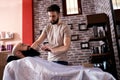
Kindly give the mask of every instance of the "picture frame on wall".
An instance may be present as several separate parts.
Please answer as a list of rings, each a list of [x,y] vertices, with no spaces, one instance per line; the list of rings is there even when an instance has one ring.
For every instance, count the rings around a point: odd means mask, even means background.
[[[87,27],[86,23],[80,23],[82,24],[78,24],[79,30],[79,31],[83,31],[87,30]]]
[[[89,42],[82,42],[80,43],[81,49],[89,49]]]
[[[75,41],[79,40],[79,35],[71,35],[71,41]]]

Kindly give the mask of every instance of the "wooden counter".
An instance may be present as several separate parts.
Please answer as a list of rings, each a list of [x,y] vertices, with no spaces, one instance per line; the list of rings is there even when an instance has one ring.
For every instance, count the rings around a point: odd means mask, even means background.
[[[6,62],[7,56],[11,53],[9,52],[0,52],[0,80],[2,80],[4,68],[6,64]]]

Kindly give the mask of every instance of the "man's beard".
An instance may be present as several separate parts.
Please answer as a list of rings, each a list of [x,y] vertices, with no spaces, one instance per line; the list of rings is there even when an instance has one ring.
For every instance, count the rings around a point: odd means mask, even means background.
[[[22,53],[25,57],[30,56],[30,57],[39,56],[40,54],[41,53],[36,50],[32,48],[31,48],[28,50],[21,51]]]
[[[53,24],[53,25],[58,23],[59,19],[58,17],[56,21],[51,21],[50,20],[51,24]]]

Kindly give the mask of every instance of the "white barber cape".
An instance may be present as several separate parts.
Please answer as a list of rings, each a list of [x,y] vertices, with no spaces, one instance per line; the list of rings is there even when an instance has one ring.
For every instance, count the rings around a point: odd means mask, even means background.
[[[112,75],[106,72],[104,72],[100,69],[96,68],[85,68],[81,66],[66,66],[62,65],[52,62],[50,62],[46,60],[44,60],[39,57],[25,57],[25,58],[17,60],[12,61],[8,63],[5,67],[3,76],[3,80],[116,80]]]

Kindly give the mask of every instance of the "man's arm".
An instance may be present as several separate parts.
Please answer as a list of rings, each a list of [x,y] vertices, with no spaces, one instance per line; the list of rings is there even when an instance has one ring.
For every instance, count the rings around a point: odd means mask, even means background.
[[[69,37],[65,37],[64,40],[64,45],[59,47],[53,48],[48,48],[50,49],[52,53],[57,55],[58,54],[64,53],[64,52],[68,51],[68,50],[70,47],[71,42],[71,38]]]
[[[36,49],[39,45],[40,44],[44,41],[47,36],[43,31],[40,36],[31,46],[32,48]]]

